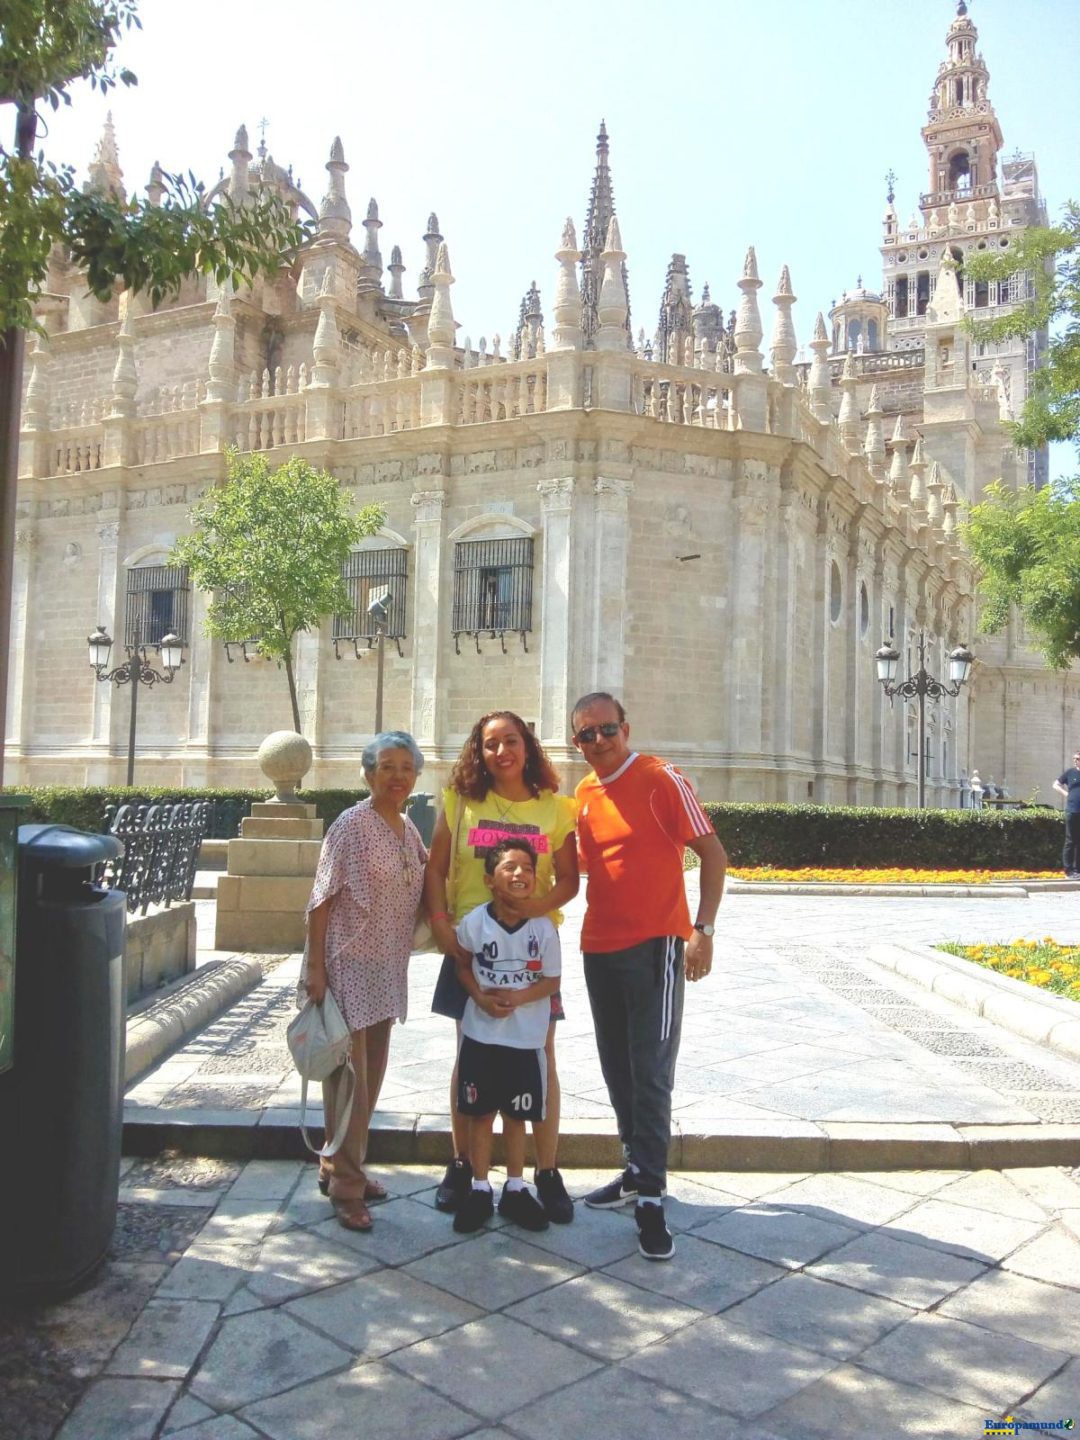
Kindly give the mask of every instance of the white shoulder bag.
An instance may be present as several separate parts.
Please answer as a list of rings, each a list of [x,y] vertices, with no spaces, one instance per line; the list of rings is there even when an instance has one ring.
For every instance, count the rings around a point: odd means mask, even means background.
[[[324,999],[320,1005],[309,999],[287,1028],[287,1043],[298,1072],[302,1078],[300,1128],[306,1146],[313,1153],[329,1159],[341,1148],[350,1121],[355,1095],[355,1074],[352,1067],[350,1032],[332,992],[327,989]],[[320,1149],[309,1138],[305,1122],[309,1081],[321,1082],[343,1067],[344,1071],[339,1088],[336,1108],[338,1120],[335,1132]]]

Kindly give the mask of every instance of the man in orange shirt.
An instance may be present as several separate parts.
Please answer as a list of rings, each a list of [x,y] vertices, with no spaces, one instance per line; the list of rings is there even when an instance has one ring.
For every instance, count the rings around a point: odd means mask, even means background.
[[[584,1198],[592,1209],[634,1204],[641,1254],[651,1260],[669,1260],[675,1248],[663,1214],[675,1066],[680,1036],[685,978],[697,982],[711,971],[714,922],[722,894],[727,856],[689,781],[674,766],[631,750],[625,710],[612,695],[601,691],[581,697],[572,711],[573,742],[594,771],[577,786],[579,850],[582,870],[588,873],[587,909],[580,943],[601,1064],[628,1164],[622,1175]],[[691,922],[685,891],[683,856],[688,845],[701,859],[700,898],[696,920]]]

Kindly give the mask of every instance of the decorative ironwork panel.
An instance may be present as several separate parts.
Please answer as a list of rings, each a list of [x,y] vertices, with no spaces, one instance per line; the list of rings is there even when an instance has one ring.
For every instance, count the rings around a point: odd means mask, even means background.
[[[385,634],[390,639],[403,639],[406,634],[407,551],[403,548],[381,548],[351,552],[341,570],[350,596],[350,611],[334,616],[332,635],[333,640],[348,640],[377,637],[378,627],[368,610],[372,595],[388,588],[390,592]]]
[[[207,802],[112,805],[105,810],[105,830],[123,842],[124,855],[106,867],[102,882],[107,886],[125,892],[128,913],[145,913],[151,903],[169,905],[175,900],[190,900],[193,888],[200,846],[210,824],[211,808]]]
[[[175,633],[185,645],[190,643],[189,626],[190,579],[187,567],[147,566],[128,569],[125,621],[125,645],[129,648],[158,645],[166,634]]]
[[[452,629],[454,635],[488,632],[496,634],[508,631],[526,632],[532,630],[533,537],[458,542],[455,547]]]

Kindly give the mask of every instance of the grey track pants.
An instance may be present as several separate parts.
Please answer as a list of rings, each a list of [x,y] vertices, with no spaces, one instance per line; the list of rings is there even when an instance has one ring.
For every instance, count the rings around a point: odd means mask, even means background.
[[[665,1188],[671,1125],[671,1099],[680,1037],[684,994],[683,941],[676,937],[658,937],[621,951],[584,954],[584,969],[601,1065],[627,1159],[640,1169],[639,1186],[660,1189]]]

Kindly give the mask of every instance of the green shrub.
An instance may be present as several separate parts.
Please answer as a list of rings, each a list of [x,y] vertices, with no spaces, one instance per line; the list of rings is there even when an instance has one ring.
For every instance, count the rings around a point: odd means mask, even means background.
[[[704,805],[734,865],[863,867],[907,866],[915,868],[990,869],[1012,868],[1038,870],[1059,869],[1063,836],[1062,814],[1051,810],[928,810],[813,806],[809,805],[709,804]]]

